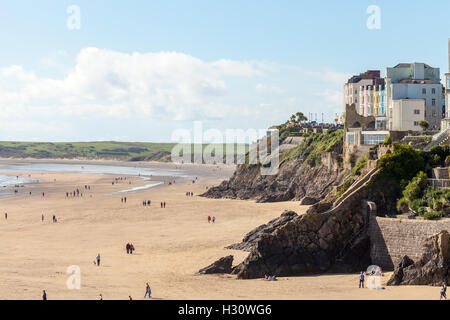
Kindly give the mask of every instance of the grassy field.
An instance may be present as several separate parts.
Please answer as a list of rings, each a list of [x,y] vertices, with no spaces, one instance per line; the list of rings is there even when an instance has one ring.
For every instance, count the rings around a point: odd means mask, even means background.
[[[36,142],[0,142],[0,158],[24,158],[47,159],[73,159],[77,158],[90,159],[110,159],[140,161],[169,161],[171,150],[175,147],[176,143],[155,143],[133,142],[114,142],[78,142],[58,143]],[[226,154],[224,146],[217,145],[216,154]],[[240,148],[248,149],[246,145],[236,145]],[[208,145],[203,145],[203,151]],[[192,145],[192,150],[194,150],[194,145]]]

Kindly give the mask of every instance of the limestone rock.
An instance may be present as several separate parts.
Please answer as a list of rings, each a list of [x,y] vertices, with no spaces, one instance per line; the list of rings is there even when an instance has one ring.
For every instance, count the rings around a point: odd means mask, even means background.
[[[228,255],[230,256],[223,257],[218,260],[209,266],[199,270],[200,275],[201,274],[230,274],[232,271],[233,255]]]
[[[312,205],[317,203],[318,201],[319,203],[319,199],[312,197],[307,196],[303,197],[300,201],[300,205]]]
[[[248,233],[243,239],[241,243],[234,244],[227,247],[227,249],[250,251],[261,237],[264,234],[268,234],[272,233],[276,229],[284,225],[288,222],[298,217],[296,213],[292,211],[286,211],[279,217],[272,220],[266,224],[260,226],[254,229]]]
[[[415,263],[405,255],[400,263],[396,268],[392,277],[388,282],[388,285],[429,285],[440,286],[443,282],[450,283],[450,235],[447,230],[428,238],[424,243],[422,258]]]
[[[326,167],[322,165],[316,166],[304,165],[304,159],[298,158],[281,165],[277,174],[264,176],[261,175],[261,167],[256,165],[249,166],[239,165],[232,177],[228,180],[224,181],[218,186],[211,188],[201,196],[218,199],[222,198],[246,200],[252,199],[261,202],[298,201],[305,197],[321,199],[325,197],[335,186],[341,183],[343,177],[337,170],[330,170]]]

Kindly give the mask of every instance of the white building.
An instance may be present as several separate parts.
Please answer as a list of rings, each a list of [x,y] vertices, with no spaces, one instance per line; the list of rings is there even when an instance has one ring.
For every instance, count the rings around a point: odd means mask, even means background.
[[[397,99],[392,101],[392,104],[390,108],[390,122],[391,130],[408,131],[417,131],[421,130],[420,123],[424,118],[425,106],[425,101],[422,99]]]
[[[380,76],[380,70],[368,70],[367,72],[356,75],[349,79],[344,86],[344,110],[347,103],[348,105],[355,104],[356,106],[356,110],[359,114],[364,115],[364,90],[371,86],[377,86],[384,83],[384,80]]]
[[[445,118],[442,120],[441,125],[441,131],[446,131],[444,130],[450,129],[450,39],[448,39],[448,51],[449,69],[449,73],[447,73],[446,72],[444,81],[445,89]]]
[[[411,64],[399,64],[392,68],[387,68],[386,77],[386,87],[388,111],[388,129],[404,131],[410,130],[417,131],[422,130],[413,123],[407,123],[407,121],[417,121],[426,120],[429,124],[431,129],[439,129],[442,117],[442,86],[440,82],[440,72],[439,68],[433,68],[423,63],[413,63]],[[418,109],[418,104],[417,100],[423,100],[425,110],[420,115],[413,112]],[[406,118],[395,119],[398,116],[405,116]],[[400,103],[395,101],[401,100]]]

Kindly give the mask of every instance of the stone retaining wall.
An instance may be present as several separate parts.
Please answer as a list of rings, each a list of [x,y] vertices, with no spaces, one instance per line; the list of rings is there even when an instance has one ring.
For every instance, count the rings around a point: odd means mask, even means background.
[[[422,252],[422,246],[425,239],[444,230],[450,231],[450,219],[446,219],[435,221],[400,219],[396,219],[377,217],[372,215],[370,219],[369,228],[369,233],[371,244],[371,252],[370,252],[372,263],[381,267],[385,270],[393,270],[394,266],[398,264],[400,260],[404,255],[408,255],[412,260],[416,261],[421,258]]]

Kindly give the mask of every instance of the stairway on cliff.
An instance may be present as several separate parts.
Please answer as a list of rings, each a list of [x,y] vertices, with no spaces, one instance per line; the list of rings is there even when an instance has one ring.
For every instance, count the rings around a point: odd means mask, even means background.
[[[425,151],[429,151],[432,147],[440,145],[440,146],[450,144],[450,129],[446,129],[445,131],[439,133],[434,136],[433,135],[433,139],[424,149]]]

